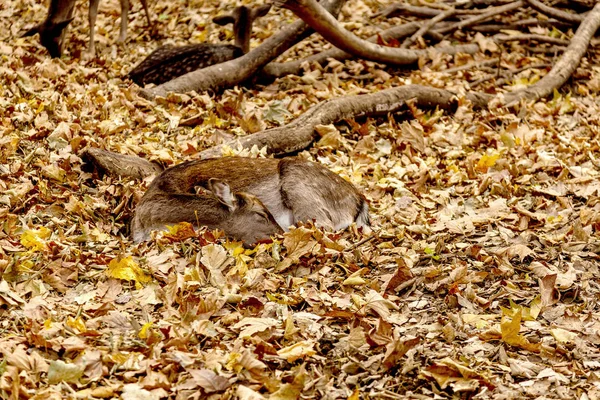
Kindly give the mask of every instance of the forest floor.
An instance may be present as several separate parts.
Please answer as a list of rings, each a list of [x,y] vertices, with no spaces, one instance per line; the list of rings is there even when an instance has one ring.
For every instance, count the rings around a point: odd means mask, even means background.
[[[85,59],[89,31],[86,2],[80,3],[68,34],[64,58],[51,60],[37,38],[17,38],[28,28],[45,18],[46,7],[32,0],[14,0],[0,4],[0,393],[1,399],[120,398],[126,399],[199,398],[283,399],[526,398],[600,399],[600,66],[597,40],[568,84],[550,98],[530,104],[475,110],[463,99],[455,112],[414,108],[385,117],[356,119],[321,128],[322,138],[297,156],[320,162],[357,186],[369,201],[374,233],[368,236],[355,228],[333,234],[306,225],[250,250],[216,232],[173,230],[141,245],[131,242],[128,225],[136,205],[149,182],[90,173],[79,156],[86,145],[142,157],[170,166],[191,158],[201,150],[224,140],[290,122],[314,104],[344,95],[368,93],[413,83],[465,92],[480,79],[475,89],[490,93],[512,91],[538,81],[557,58],[515,42],[472,55],[439,55],[404,70],[356,59],[322,66],[307,65],[302,76],[286,76],[275,81],[211,93],[174,95],[150,101],[137,96],[138,87],[122,77],[160,44],[229,40],[232,32],[209,21],[220,12],[218,0],[160,1],[153,4],[154,32],[151,39],[139,2],[132,2],[127,43],[118,46],[119,2],[102,0],[96,28],[97,58]],[[339,16],[345,27],[363,38],[404,18],[368,18],[390,2],[349,0]],[[275,9],[255,23],[253,46],[296,19],[291,12]],[[505,69],[537,64],[496,85],[495,71],[484,65],[501,52]],[[316,34],[283,56],[294,60],[330,46]],[[261,156],[260,148],[242,152],[232,149],[227,153]],[[548,34],[553,28],[531,28],[535,34]],[[460,40],[475,42],[474,33],[464,33]],[[180,123],[199,115],[195,126]]]

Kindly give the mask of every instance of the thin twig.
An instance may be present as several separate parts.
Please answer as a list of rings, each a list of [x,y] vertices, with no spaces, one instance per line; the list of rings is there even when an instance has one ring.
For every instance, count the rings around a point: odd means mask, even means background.
[[[552,7],[548,6],[537,0],[526,0],[529,5],[536,10],[546,15],[550,16],[559,20],[575,23],[581,23],[584,19],[587,13],[579,14],[574,14],[559,10]]]
[[[530,41],[530,40],[558,45],[561,46],[568,46],[570,42],[564,39],[555,38],[548,36],[536,34],[528,34],[506,35],[501,34],[493,36],[493,39],[498,42],[519,41]]]
[[[524,1],[520,0],[507,4],[502,6],[490,8],[484,13],[467,19],[436,31],[442,34],[472,26],[479,23],[490,19],[496,16],[519,8],[524,5]]]
[[[433,26],[439,22],[448,18],[455,14],[456,12],[455,8],[451,8],[445,11],[444,11],[431,19],[427,22],[414,34],[409,38],[405,40],[401,47],[406,49],[407,47],[421,39],[423,35],[429,31]]]

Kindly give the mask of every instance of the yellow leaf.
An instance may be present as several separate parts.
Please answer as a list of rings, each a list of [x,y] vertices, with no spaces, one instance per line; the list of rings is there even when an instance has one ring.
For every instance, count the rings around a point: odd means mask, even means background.
[[[148,322],[143,325],[138,334],[138,336],[142,339],[147,339],[151,333],[149,330],[152,326],[152,322]]]
[[[499,153],[492,153],[490,154],[484,154],[480,159],[477,164],[476,168],[478,171],[485,172],[491,167],[494,166],[500,155]]]
[[[66,325],[68,326],[79,333],[83,333],[87,331],[87,329],[84,320],[80,317],[75,318],[71,317],[68,317],[66,321]]]
[[[358,386],[354,391],[348,398],[348,400],[359,400],[360,398],[360,392]]]
[[[355,286],[362,285],[366,283],[366,280],[359,276],[351,276],[344,280],[343,285],[348,286]]]
[[[130,281],[134,281],[137,289],[142,288],[143,284],[151,281],[151,277],[146,274],[130,256],[119,260],[116,258],[110,261],[108,268],[105,272],[107,276],[118,279]]]
[[[305,371],[304,366],[301,367],[292,372],[292,376],[295,376],[292,382],[281,385],[277,391],[273,393],[269,396],[269,400],[295,400],[299,399],[305,384],[307,375]]]
[[[494,314],[463,314],[461,317],[463,322],[474,326],[478,329],[482,329],[487,327],[490,325],[490,321],[495,320],[499,316]]]
[[[280,357],[284,358],[289,362],[293,362],[301,358],[309,357],[317,353],[313,348],[314,343],[307,341],[302,341],[290,346],[280,349],[277,353]]]
[[[522,319],[521,311],[520,311],[512,317],[504,316],[502,318],[501,324],[502,340],[508,344],[518,346],[521,342],[521,338],[519,334],[520,328],[521,319]]]
[[[177,241],[182,241],[189,238],[193,238],[197,236],[196,232],[194,230],[193,225],[187,222],[182,222],[171,226],[167,226],[167,232],[162,237]]]
[[[522,317],[522,310],[521,310],[512,317],[503,316],[501,322],[501,326],[502,340],[506,343],[513,346],[522,348],[529,351],[538,352],[540,351],[540,343],[531,343],[524,336],[519,334]]]
[[[33,251],[41,251],[46,249],[47,247],[45,239],[49,239],[51,232],[47,227],[42,227],[37,230],[27,230],[22,233],[20,241],[22,245],[28,248]]]

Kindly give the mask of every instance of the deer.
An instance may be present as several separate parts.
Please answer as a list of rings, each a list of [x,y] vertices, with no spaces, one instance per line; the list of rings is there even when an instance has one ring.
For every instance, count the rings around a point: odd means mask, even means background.
[[[51,58],[57,58],[62,55],[64,43],[64,38],[67,27],[73,19],[75,0],[51,0],[46,18],[43,22],[28,30],[23,36],[32,36],[37,33],[40,35],[40,43],[49,51]],[[93,57],[95,54],[95,26],[98,10],[99,0],[90,0],[89,7],[90,38],[89,45],[89,52]],[[129,0],[120,0],[121,6],[121,15],[120,34],[118,40],[121,43],[125,41],[127,34],[127,29],[129,6]],[[147,0],[141,0],[147,18],[148,26],[151,26],[151,20],[147,4]]]
[[[222,26],[233,23],[234,45],[203,43],[180,46],[161,46],[150,54],[126,76],[140,86],[151,83],[161,84],[192,71],[237,58],[248,52],[250,48],[250,40],[253,22],[258,18],[267,14],[272,5],[268,4],[250,8],[242,5],[235,8],[232,13],[218,16],[213,18],[213,22]]]
[[[227,235],[241,239],[260,240],[287,230],[296,223],[314,221],[315,225],[328,229],[338,230],[345,229],[353,223],[370,231],[369,207],[363,195],[350,183],[320,164],[292,157],[280,159],[263,159],[239,157],[219,158],[187,161],[165,170],[153,180],[136,209],[131,229],[134,241],[148,240],[150,231],[159,227],[185,221],[223,229]],[[193,189],[207,187],[217,198],[219,191],[214,188],[213,180],[225,184],[230,192],[245,199],[252,199],[264,207],[262,221],[250,216],[248,211],[238,212],[239,223],[234,225],[235,215],[218,214],[223,218],[215,223],[213,207],[217,205],[214,200],[207,206],[205,202],[197,203]],[[245,225],[250,231],[244,231]]]
[[[207,181],[205,190],[196,194],[179,192],[175,193],[166,192],[151,186],[137,206],[131,226],[134,242],[149,240],[151,230],[163,230],[166,226],[182,222],[188,222],[197,226],[205,226],[211,229],[219,229],[223,231],[230,237],[241,240],[245,243],[251,244],[283,231],[266,208],[258,198],[250,194],[242,192],[233,192],[228,184],[218,179],[211,178]]]

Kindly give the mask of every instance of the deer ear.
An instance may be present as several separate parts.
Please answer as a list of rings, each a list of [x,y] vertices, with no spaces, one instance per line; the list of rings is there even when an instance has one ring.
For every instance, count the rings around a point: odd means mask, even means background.
[[[32,36],[38,33],[39,33],[40,27],[40,25],[36,25],[24,33],[21,37],[25,37]]]
[[[269,11],[271,7],[271,4],[265,4],[258,7],[252,9],[251,14],[253,20],[259,17],[265,16]]]
[[[211,178],[208,182],[209,189],[216,197],[221,203],[228,207],[229,211],[234,211],[237,207],[237,201],[235,196],[232,192],[230,186],[226,183],[220,180],[213,178]]]
[[[222,26],[226,25],[230,23],[234,23],[235,21],[234,17],[231,15],[220,15],[215,17],[214,17],[212,21],[217,24]]]

